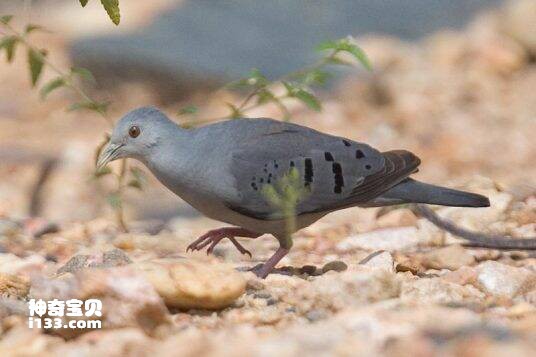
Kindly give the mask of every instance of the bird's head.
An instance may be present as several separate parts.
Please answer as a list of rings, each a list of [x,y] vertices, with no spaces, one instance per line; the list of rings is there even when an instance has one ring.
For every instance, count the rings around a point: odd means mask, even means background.
[[[106,146],[101,152],[97,161],[97,170],[101,170],[110,162],[122,158],[132,158],[144,161],[159,144],[163,135],[171,132],[178,127],[168,117],[157,109],[152,107],[143,107],[130,112],[118,121]]]

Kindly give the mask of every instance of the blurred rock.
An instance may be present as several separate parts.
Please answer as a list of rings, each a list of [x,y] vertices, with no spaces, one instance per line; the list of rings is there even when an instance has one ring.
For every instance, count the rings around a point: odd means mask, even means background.
[[[520,294],[528,292],[536,287],[536,273],[527,269],[514,267],[493,261],[487,261],[480,264],[476,267],[478,274],[478,282],[482,287],[485,292],[492,295],[513,298]]]
[[[44,271],[46,268],[46,261],[41,255],[33,254],[23,258],[18,257],[13,254],[0,254],[0,272],[2,273],[11,274],[28,277],[34,273],[38,273]]]
[[[91,255],[77,255],[73,257],[61,267],[58,269],[57,273],[60,274],[69,272],[73,273],[80,270],[88,268],[106,268],[131,264],[132,262],[129,257],[121,249],[114,249],[108,251]]]
[[[347,264],[341,261],[333,261],[326,263],[322,268],[322,273],[326,273],[330,271],[342,272],[343,271],[347,270],[348,267]]]
[[[475,268],[471,267],[462,267],[457,270],[448,273],[440,277],[443,280],[460,285],[464,285],[469,284],[476,285],[478,274]]]
[[[22,225],[18,222],[5,218],[0,218],[0,237],[3,236],[8,237],[12,237],[21,232],[22,228]]]
[[[394,274],[381,269],[377,269],[366,267],[358,267],[334,275],[330,273],[317,277],[312,282],[298,282],[289,277],[274,276],[270,283],[279,286],[286,286],[286,291],[282,290],[277,298],[304,311],[308,311],[313,308],[320,309],[341,310],[349,306],[358,306],[362,304],[393,298],[399,296],[401,280]]]
[[[64,342],[62,338],[44,334],[43,335],[41,329],[29,329],[27,325],[25,324],[14,327],[7,332],[0,341],[0,353],[4,356],[50,356],[52,348],[61,344]]]
[[[90,356],[111,356],[115,357],[130,356],[147,356],[154,352],[154,346],[159,343],[147,336],[142,330],[134,328],[120,328],[122,329],[102,331],[99,330],[90,332],[82,336],[63,345],[56,346],[51,350],[56,356],[66,355],[68,356],[72,354]]]
[[[388,272],[395,273],[394,262],[392,255],[388,252],[384,251],[374,256],[364,263],[361,263],[365,266],[373,268],[382,269]]]
[[[158,17],[151,26],[132,34],[78,40],[72,46],[71,55],[75,65],[89,68],[98,77],[98,82],[113,86],[122,80],[147,82],[166,100],[175,100],[193,90],[242,77],[253,68],[258,68],[270,78],[275,78],[314,62],[318,57],[314,49],[322,42],[352,35],[362,35],[368,33],[386,33],[412,39],[419,37],[434,29],[446,27],[460,27],[480,8],[500,3],[500,0],[453,0],[447,2],[416,0],[403,4],[395,0],[379,2],[340,0],[312,4],[306,0],[288,2],[243,0],[239,3],[215,3],[188,0]]]
[[[509,0],[504,9],[502,20],[502,26],[504,31],[516,40],[529,52],[534,56],[536,56],[536,3],[532,0]]]
[[[245,292],[246,282],[240,273],[225,265],[190,259],[176,259],[168,258],[141,262],[135,265],[151,283],[168,307],[183,309],[191,309],[195,308],[206,309],[221,309],[230,305]]]
[[[394,268],[398,272],[410,272],[413,274],[422,273],[426,269],[422,265],[420,256],[413,254],[408,256],[398,252],[394,254],[396,263]]]
[[[479,302],[485,295],[477,289],[469,285],[467,286],[463,286],[445,281],[438,278],[433,278],[429,279],[422,279],[406,282],[402,285],[401,292],[401,300],[414,303],[433,304],[443,304],[460,303]]]
[[[415,226],[417,222],[417,218],[411,210],[407,209],[397,209],[389,212],[383,215],[378,218],[377,223],[378,227],[385,228],[390,227],[394,227]]]
[[[370,232],[358,234],[347,238],[337,244],[337,249],[343,252],[345,252],[357,249],[374,250],[387,250],[391,251],[400,250],[404,250],[414,248],[418,245],[420,241],[417,228],[413,227],[403,227],[401,228],[390,228],[380,229]]]
[[[23,316],[25,319],[28,314],[28,306],[26,302],[17,298],[9,297],[0,297],[0,336],[5,330],[9,329],[5,326],[11,324],[5,320],[8,317],[14,315]],[[28,321],[24,321],[25,326]]]
[[[475,264],[475,259],[472,255],[468,253],[466,249],[459,245],[452,245],[438,249],[433,249],[422,255],[421,264],[427,268],[434,269],[443,269],[456,270],[464,266],[469,266]]]
[[[102,329],[110,329],[124,327],[136,327],[141,329],[148,335],[159,335],[169,322],[169,314],[162,300],[151,285],[140,272],[130,267],[117,267],[104,269],[87,269],[78,271],[74,273],[66,273],[52,279],[41,277],[32,280],[30,297],[47,301],[55,299],[63,300],[76,299],[84,301],[91,298],[102,300],[102,316],[62,317],[62,324],[66,324],[70,319],[95,319],[102,320]],[[50,331],[65,338],[72,338],[90,331],[87,329],[76,329],[58,328]]]
[[[29,218],[24,221],[24,229],[25,233],[35,238],[38,238],[48,233],[55,233],[59,231],[59,226],[55,223],[42,218]]]
[[[6,297],[11,298],[22,299],[26,298],[30,287],[29,280],[15,275],[6,274],[0,273],[0,297]]]

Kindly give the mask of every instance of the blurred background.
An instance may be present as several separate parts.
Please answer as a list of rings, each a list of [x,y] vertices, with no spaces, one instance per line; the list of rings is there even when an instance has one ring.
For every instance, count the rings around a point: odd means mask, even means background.
[[[137,106],[156,105],[179,123],[202,124],[204,119],[229,116],[229,103],[239,105],[247,94],[221,86],[244,77],[255,67],[272,81],[317,62],[323,54],[316,49],[321,42],[349,37],[367,53],[373,68],[370,72],[361,66],[328,68],[336,74],[325,86],[312,88],[324,110],[316,112],[294,98],[285,101],[293,122],[370,144],[380,150],[409,149],[423,159],[417,179],[481,193],[491,198],[490,208],[433,207],[438,214],[470,230],[519,237],[536,236],[536,0],[504,0],[120,0],[121,25],[113,25],[99,0],[90,0],[84,9],[78,0],[0,0],[0,15],[14,14],[8,26],[0,24],[0,215],[0,356],[211,356],[302,356],[306,355],[375,356],[536,356],[536,256],[533,251],[506,251],[471,248],[403,206],[392,210],[352,208],[334,213],[295,234],[293,249],[281,262],[277,273],[262,281],[246,270],[270,257],[279,245],[270,235],[254,240],[240,240],[254,256],[241,255],[228,239],[221,242],[209,258],[202,252],[185,253],[188,243],[221,223],[205,219],[147,174],[141,191],[130,186],[122,191],[127,233],[116,220],[118,179],[111,174],[96,179],[94,170],[95,154],[114,122]],[[28,329],[27,300],[32,299],[95,298],[103,298],[103,330],[63,329]],[[95,111],[67,109],[81,100],[78,91],[59,87],[42,100],[42,88],[58,76],[50,65],[67,74],[72,66],[89,68],[96,81],[76,79],[72,82],[96,100],[110,103],[105,118]],[[33,47],[46,49],[48,61],[35,88],[27,62],[39,63],[34,54],[30,62],[23,44],[18,43],[11,64],[6,59],[10,33],[24,31],[28,24],[41,25],[26,37]],[[250,117],[284,118],[278,105],[266,104],[246,112]],[[200,109],[193,115],[179,115],[182,108],[194,105]],[[131,167],[147,172],[142,165],[129,159]],[[120,173],[120,163],[112,164],[114,174]]]
[[[180,122],[177,110],[192,103],[201,107],[199,118],[227,115],[225,102],[238,103],[242,94],[223,90],[210,94],[224,83],[241,78],[253,68],[258,68],[272,80],[312,63],[321,56],[314,48],[322,42],[352,35],[369,56],[374,68],[371,73],[361,69],[341,71],[327,88],[316,90],[325,108],[318,114],[297,103],[289,102],[294,121],[328,132],[367,142],[383,150],[402,148],[412,150],[424,160],[418,177],[432,182],[460,184],[476,176],[489,177],[519,196],[535,191],[536,146],[533,137],[536,132],[536,3],[530,0],[508,1],[495,0],[327,1],[212,1],[162,0],[121,2],[121,25],[114,26],[98,1],[91,1],[85,9],[75,0],[35,0],[31,1],[0,1],[0,12],[14,14],[13,27],[35,22],[50,31],[32,33],[32,42],[48,50],[48,58],[60,68],[85,67],[94,73],[97,85],[85,88],[100,100],[111,102],[109,115],[114,121],[130,110],[143,105],[157,105]],[[85,220],[111,214],[104,193],[115,185],[114,179],[91,180],[94,151],[110,128],[102,118],[92,112],[65,110],[78,98],[69,90],[56,90],[44,102],[31,87],[25,54],[20,49],[13,64],[1,63],[0,71],[0,215],[24,217],[31,213],[58,221]],[[129,191],[126,196],[127,216],[131,219],[166,222],[172,217],[196,215],[150,178],[144,192]],[[269,105],[250,112],[250,116],[282,117],[276,108]],[[45,68],[40,85],[55,77],[54,73]],[[55,158],[58,164],[48,172],[46,161]],[[40,197],[34,197],[37,185]]]

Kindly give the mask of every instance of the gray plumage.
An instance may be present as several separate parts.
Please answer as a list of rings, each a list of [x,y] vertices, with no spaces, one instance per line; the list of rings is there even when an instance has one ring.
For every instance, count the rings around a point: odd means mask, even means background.
[[[290,249],[291,242],[286,236],[285,218],[279,210],[268,202],[261,188],[267,184],[274,184],[294,167],[299,172],[300,182],[308,193],[298,205],[296,212],[297,229],[302,229],[332,211],[354,206],[377,206],[413,202],[476,207],[489,206],[489,201],[482,196],[421,183],[408,177],[417,170],[420,160],[414,154],[403,150],[380,152],[368,145],[340,137],[325,134],[303,126],[267,119],[236,119],[193,129],[181,129],[156,108],[142,108],[129,113],[119,121],[112,135],[108,149],[101,156],[100,165],[121,157],[131,157],[142,161],[164,185],[208,217],[235,225],[260,234],[269,232],[279,239],[283,248]],[[139,135],[134,138],[128,135],[133,126],[139,127]]]

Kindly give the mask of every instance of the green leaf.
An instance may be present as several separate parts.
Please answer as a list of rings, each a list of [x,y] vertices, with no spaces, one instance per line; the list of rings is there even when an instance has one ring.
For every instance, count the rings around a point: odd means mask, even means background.
[[[292,83],[288,82],[282,82],[287,90],[289,97],[293,97],[298,99],[310,108],[316,111],[321,111],[321,105],[319,101],[313,94],[302,88]]]
[[[354,44],[348,44],[348,45],[344,51],[348,52],[354,56],[366,69],[370,71],[372,70],[372,66],[370,61],[364,51],[358,46]]]
[[[197,113],[198,109],[199,108],[193,105],[189,105],[185,107],[180,109],[178,112],[178,114],[179,116],[184,115],[189,115]]]
[[[143,190],[142,184],[137,180],[130,180],[127,185],[129,187],[131,187],[139,190]]]
[[[264,90],[260,90],[257,94],[257,104],[261,105],[272,101],[274,100],[275,96],[271,91],[267,89],[262,89]]]
[[[248,87],[261,88],[265,87],[271,83],[258,69],[254,68],[250,72],[247,77],[241,79],[237,81],[232,82],[226,85],[227,88],[241,88]]]
[[[100,170],[95,172],[94,175],[95,178],[99,178],[110,174],[112,173],[112,171],[109,167],[105,167],[101,169]]]
[[[122,200],[119,194],[115,193],[114,193],[107,196],[107,200],[110,205],[113,209],[121,209],[122,205]]]
[[[372,66],[368,58],[365,53],[360,47],[353,43],[351,38],[346,38],[335,41],[331,41],[325,42],[319,45],[318,49],[322,51],[327,50],[332,50],[336,52],[345,52],[349,53],[364,66],[367,70],[372,70]]]
[[[65,85],[66,83],[64,78],[63,77],[59,77],[57,78],[52,80],[47,83],[42,87],[40,91],[40,95],[43,100],[53,91]]]
[[[79,67],[75,67],[71,68],[71,75],[77,75],[93,83],[96,83],[96,80],[91,71],[85,68]]]
[[[251,70],[251,71],[248,78],[249,80],[249,84],[258,87],[264,87],[269,84],[269,83],[268,79],[257,69],[255,68]]]
[[[8,62],[12,62],[14,58],[15,50],[16,46],[20,39],[16,36],[5,36],[0,42],[0,51],[5,48],[6,52],[6,57]]]
[[[321,51],[330,50],[339,50],[339,42],[342,40],[337,40],[339,41],[328,41],[320,43],[317,47],[317,50]]]
[[[13,16],[14,15],[2,15],[4,16],[0,16],[0,22],[7,25],[12,20]]]
[[[36,85],[42,72],[43,67],[44,63],[44,58],[46,55],[46,51],[41,51],[39,52],[33,49],[28,49],[28,62],[31,75],[32,87]]]
[[[354,65],[350,62],[340,58],[336,57],[332,57],[328,58],[328,63],[330,64],[348,66],[352,66]]]
[[[83,109],[97,112],[102,114],[106,112],[110,103],[111,102],[102,102],[84,101],[86,102],[81,102],[75,103],[69,106],[68,109],[70,111],[82,110]]]
[[[239,108],[238,108],[234,105],[230,103],[225,103],[227,107],[231,110],[231,113],[227,116],[230,118],[234,119],[242,117],[243,115],[240,110]]]
[[[138,181],[141,185],[144,185],[146,182],[146,177],[144,172],[140,169],[136,167],[131,167],[130,170],[131,173],[134,178],[134,180]]]
[[[25,30],[25,34],[30,34],[31,32],[38,31],[46,31],[46,29],[39,25],[30,24],[26,26]]]
[[[112,21],[115,25],[119,25],[120,21],[120,17],[119,0],[101,0],[101,2],[109,16]]]
[[[294,96],[305,104],[311,109],[317,111],[321,111],[322,108],[320,103],[318,99],[311,93],[302,89],[300,89],[294,93]]]
[[[331,74],[325,71],[319,70],[321,69],[315,69],[317,70],[310,71],[305,74],[303,78],[303,81],[305,85],[325,85],[326,81],[331,77]]]
[[[85,7],[87,4],[89,0],[79,0],[82,7]]]

